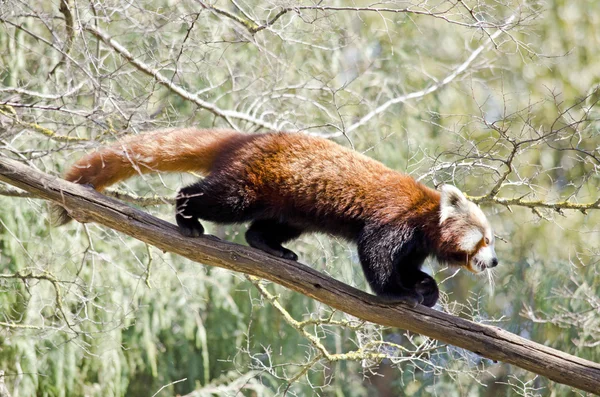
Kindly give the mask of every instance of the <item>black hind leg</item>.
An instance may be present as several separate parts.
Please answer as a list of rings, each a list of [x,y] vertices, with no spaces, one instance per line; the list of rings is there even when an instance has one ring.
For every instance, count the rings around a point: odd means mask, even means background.
[[[206,220],[218,223],[235,223],[247,221],[251,219],[251,207],[252,201],[244,194],[228,187],[233,185],[226,183],[214,183],[209,177],[199,182],[181,189],[178,194],[176,200],[176,221],[182,234],[189,237],[196,237],[204,234],[204,229],[198,219]]]
[[[199,216],[196,207],[202,200],[201,198],[204,193],[202,191],[197,185],[192,185],[180,190],[176,198],[176,212],[175,216],[176,222],[179,227],[180,231],[184,236],[191,237],[197,237],[204,234],[204,229],[198,219]]]
[[[278,222],[274,220],[258,220],[254,221],[246,233],[246,240],[250,246],[261,250],[275,256],[296,261],[298,257],[294,252],[280,245],[284,243],[300,236],[303,230],[285,223]]]

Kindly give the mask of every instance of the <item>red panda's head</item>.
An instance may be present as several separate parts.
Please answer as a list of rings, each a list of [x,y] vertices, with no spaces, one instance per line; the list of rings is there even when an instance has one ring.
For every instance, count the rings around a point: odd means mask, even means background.
[[[439,250],[437,255],[439,260],[453,266],[463,266],[475,274],[496,266],[498,262],[494,247],[495,239],[492,229],[487,219],[479,207],[474,203],[468,200],[459,189],[450,185],[445,185],[441,187],[440,218],[441,239]]]

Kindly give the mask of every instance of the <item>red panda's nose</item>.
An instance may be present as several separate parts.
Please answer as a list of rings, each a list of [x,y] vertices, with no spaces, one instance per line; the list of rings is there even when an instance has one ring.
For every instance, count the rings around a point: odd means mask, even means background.
[[[496,267],[498,264],[498,260],[495,256],[492,260],[491,265],[491,267]]]

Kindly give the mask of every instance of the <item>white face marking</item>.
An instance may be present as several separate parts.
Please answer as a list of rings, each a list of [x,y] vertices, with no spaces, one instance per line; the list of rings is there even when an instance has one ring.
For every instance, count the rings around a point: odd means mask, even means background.
[[[485,264],[491,263],[492,259],[495,257],[495,253],[493,247],[491,246],[485,246],[478,251],[474,258],[479,260],[483,262]]]
[[[478,244],[479,244],[483,236],[482,232],[478,228],[474,228],[465,233],[465,234],[460,241],[459,246],[463,251],[469,252],[473,252]]]
[[[479,272],[497,265],[497,257],[495,252],[493,235],[489,238],[490,244],[481,248],[477,252],[473,257],[471,261],[472,265],[472,268]]]
[[[494,247],[494,235],[490,225],[483,211],[474,203],[468,200],[460,190],[451,185],[443,185],[441,189],[440,208],[440,224],[451,218],[455,218],[462,225],[461,229],[466,230],[458,243],[461,250],[468,253],[468,264],[463,264],[473,272],[479,272],[497,265],[497,259]],[[473,251],[481,244],[480,248],[475,252]]]
[[[490,229],[489,224],[485,215],[478,206],[474,203],[469,201],[468,204],[468,211],[471,217],[472,217],[478,222],[486,228],[486,229]]]

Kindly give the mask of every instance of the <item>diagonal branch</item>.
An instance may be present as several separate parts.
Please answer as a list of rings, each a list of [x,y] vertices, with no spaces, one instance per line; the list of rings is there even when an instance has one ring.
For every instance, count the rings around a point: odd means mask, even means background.
[[[451,82],[464,72],[487,47],[493,44],[495,39],[503,33],[504,29],[498,29],[495,33],[488,37],[486,41],[471,53],[469,57],[442,80],[433,84],[425,89],[396,97],[389,100],[364,116],[358,121],[347,128],[345,133],[348,133],[360,127],[365,124],[374,117],[383,112],[391,106],[399,103],[403,103],[409,100],[423,97],[438,90]],[[515,15],[511,15],[507,20],[504,26],[511,24],[515,18]]]
[[[496,327],[476,323],[419,305],[414,308],[405,303],[393,303],[358,290],[297,262],[276,258],[254,249],[222,241],[210,236],[199,238],[186,238],[179,234],[175,226],[83,186],[70,183],[44,173],[11,159],[0,156],[0,180],[11,184],[44,199],[56,202],[66,207],[77,220],[93,221],[126,234],[162,250],[178,254],[196,262],[240,272],[269,280],[301,293],[360,319],[387,326],[405,329],[472,351],[487,358],[515,365],[558,382],[592,393],[600,393],[600,364],[573,356],[528,340]]]
[[[219,117],[224,118],[232,128],[238,129],[233,121],[235,119],[249,122],[255,125],[272,130],[278,130],[276,126],[263,120],[256,118],[244,113],[231,110],[224,110],[213,104],[202,99],[197,95],[188,91],[181,86],[175,83],[169,78],[163,75],[160,71],[145,63],[140,58],[135,56],[125,47],[102,30],[92,25],[87,25],[85,29],[102,41],[135,67],[139,71],[155,79],[161,85],[165,87],[185,100],[189,101]]]
[[[273,17],[259,25],[255,22],[245,13],[244,14],[247,19],[242,18],[231,12],[203,2],[204,1],[196,0],[204,8],[209,9],[216,13],[224,16],[242,25],[252,34],[259,32],[270,27],[285,14],[292,12],[300,13],[302,11],[320,11],[324,12],[328,11],[335,12],[341,11],[358,12],[371,12],[380,14],[387,13],[398,14],[421,15],[441,19],[449,23],[469,28],[483,29],[507,27],[511,22],[500,23],[490,22],[476,18],[471,10],[466,8],[475,21],[474,23],[461,22],[457,19],[453,19],[449,16],[451,10],[456,6],[452,3],[448,8],[441,11],[435,11],[432,9],[410,7],[402,8],[378,7],[369,6],[365,7],[312,5],[285,7],[280,9]]]

